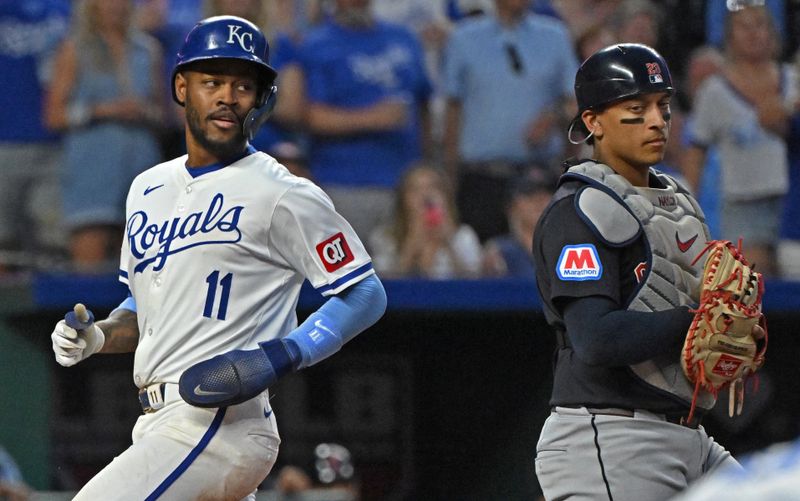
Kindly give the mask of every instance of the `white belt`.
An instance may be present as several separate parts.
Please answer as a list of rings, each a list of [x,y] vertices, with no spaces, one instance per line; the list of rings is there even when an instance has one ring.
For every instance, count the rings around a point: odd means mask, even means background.
[[[152,413],[157,411],[164,407],[167,403],[181,399],[178,389],[178,385],[173,383],[154,383],[139,390],[138,397],[144,413]]]

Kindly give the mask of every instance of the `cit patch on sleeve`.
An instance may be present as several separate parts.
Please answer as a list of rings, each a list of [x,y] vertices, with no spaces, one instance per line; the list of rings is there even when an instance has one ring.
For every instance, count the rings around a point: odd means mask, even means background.
[[[598,280],[601,278],[603,269],[596,249],[593,244],[579,244],[575,245],[567,245],[563,247],[556,267],[557,276],[564,281],[577,281]]]
[[[340,232],[316,245],[316,250],[327,272],[332,272],[337,270],[354,260],[354,256],[342,232]]]

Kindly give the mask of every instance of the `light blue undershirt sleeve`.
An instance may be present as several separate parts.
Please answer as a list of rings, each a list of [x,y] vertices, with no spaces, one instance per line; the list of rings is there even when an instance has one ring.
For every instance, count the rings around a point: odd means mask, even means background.
[[[286,336],[285,340],[292,342],[298,349],[302,360],[297,368],[299,369],[313,365],[335,353],[347,342],[372,325],[383,315],[386,309],[387,299],[384,287],[376,275],[370,275],[324,303],[317,311],[313,313],[300,325]]]
[[[135,300],[133,297],[131,292],[129,290],[128,296],[122,303],[112,311],[112,313],[118,310],[123,309],[131,311],[135,313],[137,312],[137,308]]]

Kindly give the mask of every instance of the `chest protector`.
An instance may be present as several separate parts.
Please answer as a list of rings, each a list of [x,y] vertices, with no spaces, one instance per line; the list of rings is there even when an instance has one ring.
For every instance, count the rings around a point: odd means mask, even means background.
[[[647,261],[635,267],[639,286],[628,300],[627,309],[635,311],[661,311],[685,305],[696,306],[699,300],[700,282],[703,270],[703,260],[690,264],[710,239],[702,210],[687,190],[670,176],[651,170],[651,176],[655,176],[665,187],[661,188],[636,187],[608,166],[589,161],[570,168],[564,176],[569,179],[577,179],[586,184],[575,194],[575,203],[578,213],[600,240],[612,247],[623,247],[631,244],[643,233],[647,251]],[[681,368],[678,353],[664,353],[652,359],[630,367],[634,374],[652,386],[675,395],[688,402],[692,400],[694,388],[686,378]],[[697,406],[707,410],[714,406],[715,396],[701,390]]]

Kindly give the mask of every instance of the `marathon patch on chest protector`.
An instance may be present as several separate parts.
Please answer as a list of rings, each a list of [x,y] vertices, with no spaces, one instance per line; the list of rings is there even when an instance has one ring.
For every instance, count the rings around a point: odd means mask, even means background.
[[[561,252],[556,269],[556,273],[561,280],[568,281],[577,281],[598,280],[601,278],[603,269],[596,249],[593,244],[565,245]]]
[[[316,250],[327,272],[332,272],[353,261],[354,257],[342,232],[340,232],[316,245]]]

